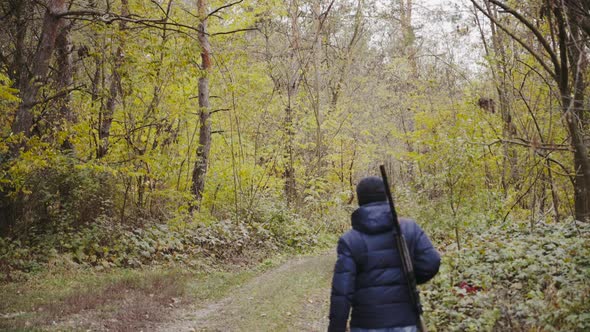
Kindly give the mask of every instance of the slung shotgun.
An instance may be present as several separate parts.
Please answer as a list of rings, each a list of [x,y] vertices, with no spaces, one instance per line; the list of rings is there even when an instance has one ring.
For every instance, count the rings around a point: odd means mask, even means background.
[[[419,332],[427,332],[422,316],[423,310],[421,304],[411,257],[407,245],[406,241],[402,233],[392,197],[386,172],[384,165],[380,165],[380,170],[385,188],[385,192],[387,197],[393,218],[394,230],[395,230],[394,235],[397,248],[401,258],[403,272],[406,279],[412,304],[414,305],[418,318],[417,327]]]

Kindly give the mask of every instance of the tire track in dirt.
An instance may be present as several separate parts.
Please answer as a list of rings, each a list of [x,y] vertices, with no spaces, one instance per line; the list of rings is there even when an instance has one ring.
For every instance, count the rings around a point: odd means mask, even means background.
[[[266,272],[231,291],[229,296],[218,301],[193,306],[181,309],[173,313],[171,320],[150,330],[162,332],[183,331],[323,331],[327,330],[330,285],[335,256],[331,252],[316,256],[300,257],[291,260],[277,268]]]

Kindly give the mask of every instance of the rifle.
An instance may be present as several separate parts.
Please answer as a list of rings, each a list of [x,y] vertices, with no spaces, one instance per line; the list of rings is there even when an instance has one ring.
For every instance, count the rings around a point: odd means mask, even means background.
[[[385,188],[385,192],[387,197],[393,218],[393,222],[395,230],[394,237],[401,260],[403,273],[406,278],[411,301],[415,308],[418,318],[417,327],[419,332],[427,332],[422,316],[423,310],[420,301],[419,293],[417,286],[413,265],[409,252],[405,238],[402,233],[400,225],[393,201],[384,165],[380,165],[380,169]]]

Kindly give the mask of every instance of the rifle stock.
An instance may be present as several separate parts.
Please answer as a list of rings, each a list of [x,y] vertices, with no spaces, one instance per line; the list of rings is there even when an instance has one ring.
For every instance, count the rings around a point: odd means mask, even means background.
[[[396,245],[401,258],[403,274],[406,278],[410,296],[412,303],[414,306],[418,316],[417,327],[419,332],[427,332],[422,316],[423,311],[421,305],[411,257],[404,237],[401,231],[401,227],[398,219],[389,185],[387,176],[384,165],[380,165],[380,169],[385,188],[387,198],[392,214],[395,231],[394,233]]]

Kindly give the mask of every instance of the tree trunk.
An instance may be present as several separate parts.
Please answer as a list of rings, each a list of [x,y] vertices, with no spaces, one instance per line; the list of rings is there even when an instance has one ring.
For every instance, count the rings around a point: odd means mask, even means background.
[[[407,59],[409,64],[412,71],[412,77],[417,79],[419,75],[416,58],[416,52],[415,41],[416,39],[414,30],[412,24],[412,11],[413,7],[412,0],[401,0],[399,5],[400,15],[400,20],[402,36],[402,55]]]
[[[191,192],[195,199],[196,203],[191,206],[191,212],[195,209],[199,209],[204,189],[211,145],[211,128],[209,96],[209,83],[208,76],[211,70],[211,47],[209,41],[207,30],[207,0],[198,0],[197,3],[199,16],[201,21],[198,27],[198,39],[201,50],[201,76],[198,82],[199,120],[200,120],[199,143],[196,154],[196,158],[192,174],[192,183]]]
[[[585,145],[583,133],[584,113],[584,107],[585,73],[587,69],[587,57],[584,46],[579,44],[583,37],[573,21],[575,16],[570,13],[566,16],[570,20],[566,22],[561,8],[555,8],[555,15],[558,23],[559,45],[559,51],[561,66],[561,71],[557,70],[558,74],[556,79],[560,89],[562,107],[570,136],[570,143],[573,149],[574,169],[575,174],[574,183],[574,196],[575,218],[581,221],[590,221],[590,159],[587,146]]]
[[[321,37],[322,23],[321,4],[319,0],[317,0],[313,6],[313,12],[316,32],[315,45],[312,46],[313,50],[314,76],[314,83],[313,91],[314,97],[312,98],[313,102],[314,116],[316,124],[316,135],[315,139],[316,151],[316,173],[318,177],[322,177],[324,166],[322,161],[324,152],[323,147],[322,129],[323,117],[321,111],[320,76],[321,58],[320,60],[321,50]]]
[[[284,156],[286,164],[284,173],[285,181],[285,193],[287,205],[290,206],[296,201],[297,194],[296,187],[296,181],[294,165],[294,147],[293,112],[290,101],[291,97],[289,94],[289,104],[285,110],[285,122],[284,124],[287,142]]]
[[[101,110],[99,114],[99,141],[97,149],[97,158],[99,159],[104,157],[108,153],[109,145],[110,131],[113,119],[119,88],[121,84],[120,69],[123,62],[124,55],[123,50],[125,41],[124,32],[126,29],[126,21],[121,21],[119,25],[118,46],[114,58],[109,89],[109,96],[104,107],[101,104]],[[121,16],[125,17],[129,15],[128,0],[121,0]]]
[[[57,93],[64,95],[57,100],[57,105],[58,113],[51,115],[54,117],[53,126],[59,131],[67,130],[67,124],[75,122],[76,118],[70,107],[71,97],[71,92],[69,91],[73,85],[73,76],[74,72],[73,57],[73,46],[70,34],[71,27],[71,23],[64,28],[58,36],[56,41],[57,67],[58,70],[56,80]],[[65,150],[72,150],[73,146],[67,136],[61,146]]]
[[[571,144],[574,149],[574,167],[575,175],[574,186],[575,216],[577,220],[584,221],[590,221],[590,161],[587,147],[584,141],[583,131],[584,113],[584,91],[585,85],[584,74],[586,69],[583,58],[579,63],[580,56],[584,57],[586,55],[580,55],[578,49],[570,51],[575,55],[572,58],[571,71],[574,75],[574,87],[573,100],[571,100],[571,93],[568,91],[562,94],[562,101],[568,127],[571,138]],[[575,48],[575,46],[569,48]]]
[[[30,85],[29,71],[26,54],[26,39],[29,28],[29,22],[27,18],[31,5],[29,1],[23,0],[12,0],[10,4],[14,18],[14,34],[16,38],[14,43],[15,47],[14,52],[14,60],[10,65],[7,73],[21,93]],[[10,194],[14,188],[3,186],[0,189],[0,235],[7,235],[11,226],[15,223],[16,217],[15,205]],[[18,152],[19,145],[15,144],[11,148],[10,154],[16,155]],[[4,162],[9,158],[4,158],[0,166],[4,166]]]
[[[71,122],[75,121],[75,116],[72,111],[69,104],[71,99],[71,94],[68,90],[72,87],[73,83],[73,46],[70,34],[71,25],[66,26],[58,36],[56,42],[57,64],[57,93],[63,93],[63,97],[60,98],[59,111],[59,118]]]
[[[27,15],[30,10],[30,2],[25,0],[20,1],[16,0],[14,6],[14,11],[16,19],[16,24],[15,33],[16,37],[15,44],[15,59],[8,73],[11,79],[13,80],[20,91],[24,91],[24,89],[29,82],[28,75],[28,71],[26,55],[26,46],[25,42],[29,26],[29,22],[27,19]]]
[[[567,118],[568,126],[571,137],[571,143],[575,150],[574,153],[574,157],[575,179],[574,184],[575,216],[577,220],[584,221],[590,221],[590,162],[588,156],[588,150],[584,142],[580,127],[580,121],[574,120],[575,115],[569,114]],[[574,105],[578,104],[576,101]]]
[[[294,141],[295,135],[293,121],[293,110],[299,87],[299,74],[300,66],[297,60],[297,54],[300,49],[300,39],[298,21],[298,7],[296,1],[291,1],[290,5],[291,37],[290,53],[289,57],[291,61],[291,68],[287,78],[287,105],[285,109],[285,118],[284,127],[287,141],[284,153],[285,167],[284,175],[285,183],[285,194],[287,205],[291,206],[295,202],[297,197],[296,184],[296,178],[294,164]]]
[[[574,196],[575,218],[581,221],[590,221],[590,161],[588,153],[588,149],[584,142],[582,129],[583,105],[583,89],[579,88],[584,84],[581,71],[575,83],[575,89],[573,101],[569,92],[562,92],[562,100],[563,110],[566,115],[567,126],[570,134],[570,143],[574,150],[573,154],[575,175],[574,180]]]
[[[22,75],[24,76],[19,85],[21,102],[17,110],[15,119],[12,125],[12,130],[14,134],[23,134],[25,138],[31,137],[34,121],[33,108],[37,103],[39,88],[46,82],[49,69],[49,62],[54,51],[58,34],[63,25],[63,20],[56,15],[66,10],[65,0],[50,0],[46,3],[47,7],[44,17],[43,26],[38,46],[33,58],[30,75]],[[13,145],[13,153],[15,153],[22,144]]]
[[[507,64],[508,60],[505,43],[504,36],[497,28],[495,21],[491,21],[492,47],[493,53],[497,58],[495,64],[490,63],[492,74],[498,95],[500,114],[503,122],[502,135],[504,139],[511,140],[517,135],[517,130],[512,120],[511,101],[509,93],[510,90],[508,82],[509,70]],[[510,185],[514,185],[518,183],[519,175],[517,171],[518,158],[516,149],[504,141],[503,146],[502,173],[502,185],[505,197],[508,193],[508,189]],[[489,14],[497,20],[500,20],[498,13],[496,8],[491,6],[487,0],[485,4]],[[487,51],[488,56],[492,55]]]
[[[345,81],[346,81],[350,68],[355,57],[354,54],[354,49],[360,38],[362,30],[363,22],[362,9],[363,11],[363,0],[358,0],[357,5],[357,9],[355,15],[355,21],[353,33],[345,51],[344,61],[339,70],[339,75],[338,80],[335,85],[331,90],[331,96],[329,112],[335,111],[338,105],[338,101]]]

